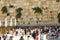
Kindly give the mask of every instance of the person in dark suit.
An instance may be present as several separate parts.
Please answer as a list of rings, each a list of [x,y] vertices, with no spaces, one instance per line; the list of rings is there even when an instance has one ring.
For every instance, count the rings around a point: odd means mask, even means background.
[[[35,30],[32,34],[32,36],[35,40],[36,36]]]
[[[24,40],[23,36],[21,36],[20,40]]]

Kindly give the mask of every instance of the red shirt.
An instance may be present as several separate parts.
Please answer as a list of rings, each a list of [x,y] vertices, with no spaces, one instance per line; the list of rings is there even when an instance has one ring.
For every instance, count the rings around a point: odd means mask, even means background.
[[[35,40],[38,40],[38,36],[36,36]]]

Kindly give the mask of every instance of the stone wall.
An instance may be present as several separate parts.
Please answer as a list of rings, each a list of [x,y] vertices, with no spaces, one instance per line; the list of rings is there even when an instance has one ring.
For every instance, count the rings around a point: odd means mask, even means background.
[[[15,17],[16,13],[16,10],[15,12],[16,8],[20,8],[19,7],[23,8],[22,15],[20,19],[18,20],[17,24],[22,25],[34,25],[47,24],[54,24],[52,25],[56,24],[60,24],[58,22],[57,16],[60,11],[60,2],[56,2],[56,0],[2,0],[0,3],[0,8],[1,10],[2,6],[6,5],[7,6],[10,13],[10,16],[7,17],[4,13],[3,15],[1,11],[0,12],[0,20],[4,20],[6,17],[9,18],[12,16],[13,17]],[[33,10],[31,9],[34,7],[38,7],[42,8],[43,12],[43,15],[35,14]],[[10,4],[14,5],[14,8],[10,8],[8,7],[9,5]]]

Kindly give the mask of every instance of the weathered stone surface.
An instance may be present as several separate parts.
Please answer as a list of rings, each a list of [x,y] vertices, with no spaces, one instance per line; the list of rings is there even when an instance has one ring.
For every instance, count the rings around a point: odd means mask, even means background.
[[[29,24],[34,24],[34,25],[37,24],[37,22],[36,21],[38,21],[38,24],[59,24],[58,21],[57,21],[58,19],[57,19],[57,16],[60,11],[60,2],[56,2],[56,0],[2,0],[0,1],[0,20],[5,19],[5,17],[6,15],[2,14],[1,10],[2,6],[4,6],[4,5],[7,6],[10,13],[10,16],[14,16],[15,17],[16,14],[16,11],[15,10],[20,7],[23,8],[22,15],[21,18],[19,20],[21,20],[21,21],[19,21],[20,22],[20,24],[24,24],[24,22],[25,22],[26,25],[28,25],[28,22]],[[38,14],[38,15],[37,14],[34,14],[34,11],[32,10],[33,7],[37,7],[37,6],[43,9],[42,10],[43,10],[43,15],[40,15]],[[14,8],[11,8],[11,9],[8,6],[9,6],[9,4],[11,4],[14,5]],[[34,20],[35,18],[39,18],[40,20]],[[33,22],[29,19],[32,18]],[[21,18],[23,18],[23,20],[21,20]],[[21,22],[22,21],[22,23]],[[25,21],[23,22],[23,21]],[[3,17],[2,16],[3,16]],[[8,17],[9,18],[9,17]],[[30,22],[30,23],[29,23]]]

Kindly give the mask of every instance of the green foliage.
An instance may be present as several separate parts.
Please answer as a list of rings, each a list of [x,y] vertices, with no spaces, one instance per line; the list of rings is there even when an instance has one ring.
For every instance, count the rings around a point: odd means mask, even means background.
[[[57,17],[58,19],[59,24],[60,22],[60,12]]]
[[[22,14],[19,12],[18,12],[16,16],[16,19],[20,18]]]
[[[8,11],[6,6],[3,6],[1,10],[3,13],[7,13]]]
[[[17,13],[16,17],[17,19],[21,17],[22,13],[20,12],[24,9],[21,8],[18,8],[16,11]]]
[[[8,16],[11,14],[7,13],[7,17]]]
[[[15,11],[20,12],[24,9],[20,8],[19,8]]]
[[[38,7],[31,8],[36,11],[33,13],[37,13],[42,14],[42,9]]]

